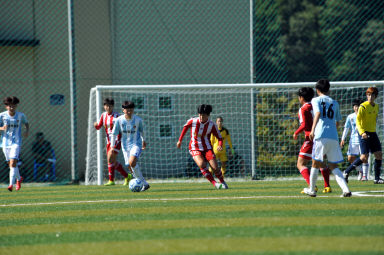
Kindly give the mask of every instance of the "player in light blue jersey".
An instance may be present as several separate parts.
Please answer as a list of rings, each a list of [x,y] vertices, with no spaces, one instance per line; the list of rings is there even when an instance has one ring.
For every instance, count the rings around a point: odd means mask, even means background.
[[[352,195],[343,176],[343,174],[338,167],[338,163],[343,162],[343,157],[338,140],[337,126],[339,121],[341,120],[341,116],[338,102],[328,96],[330,85],[329,81],[325,79],[321,79],[316,84],[316,90],[318,97],[314,98],[311,103],[313,108],[314,118],[311,132],[309,138],[314,141],[312,155],[312,165],[310,177],[310,189],[305,189],[305,193],[312,197],[316,197],[315,187],[319,169],[326,168],[325,159],[327,159],[329,167],[336,178],[337,183],[343,191],[342,197],[349,197]]]
[[[360,147],[358,130],[356,124],[356,119],[360,104],[364,101],[360,99],[355,99],[352,103],[354,113],[349,114],[344,125],[344,129],[341,140],[340,145],[343,148],[347,136],[350,130],[351,131],[350,136],[348,150],[347,154],[348,158],[348,162],[352,164],[355,161],[356,157],[360,156]],[[362,171],[361,166],[355,167],[359,174],[358,180],[367,181],[368,179],[366,178],[367,174],[364,175],[362,172],[368,173],[369,163],[363,163]],[[344,177],[348,183],[348,180],[344,174]]]
[[[142,174],[138,163],[138,159],[141,153],[146,147],[146,143],[144,137],[144,129],[143,122],[141,118],[134,114],[134,103],[130,101],[125,101],[122,106],[124,115],[120,116],[115,120],[114,125],[110,139],[111,139],[111,145],[115,144],[115,140],[117,136],[121,133],[121,145],[125,161],[125,165],[130,167],[135,178],[140,179],[144,184],[142,191],[144,191],[150,188],[150,185],[147,183]]]
[[[10,173],[9,177],[10,179],[10,183],[8,187],[9,192],[13,190],[13,186],[16,181],[16,190],[19,190],[21,187],[22,178],[20,175],[17,163],[19,159],[19,156],[22,143],[22,125],[25,125],[26,130],[24,134],[24,138],[28,137],[29,131],[29,125],[25,115],[23,113],[15,111],[19,102],[19,98],[12,96],[14,97],[6,97],[3,101],[7,110],[7,111],[0,113],[0,124],[1,142],[3,151],[7,162],[9,162]]]

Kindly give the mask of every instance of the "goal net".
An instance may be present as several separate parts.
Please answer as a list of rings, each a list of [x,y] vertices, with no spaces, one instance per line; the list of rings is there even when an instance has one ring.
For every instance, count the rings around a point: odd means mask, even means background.
[[[200,178],[200,172],[188,152],[189,133],[184,137],[181,149],[176,149],[176,143],[184,125],[189,118],[197,116],[197,106],[201,104],[210,104],[214,107],[210,117],[214,122],[219,115],[224,121],[224,126],[230,133],[235,154],[231,155],[227,148],[228,159],[226,177],[238,177],[252,179],[271,177],[298,175],[296,164],[298,152],[303,141],[303,134],[297,141],[291,137],[299,125],[297,113],[300,107],[297,96],[298,88],[306,86],[314,88],[315,82],[310,83],[249,84],[183,85],[111,85],[97,86],[90,91],[89,108],[88,133],[85,183],[101,185],[108,176],[105,143],[105,132],[94,128],[93,123],[98,121],[103,111],[103,100],[108,97],[115,99],[115,111],[122,113],[121,105],[124,101],[129,100],[135,102],[135,114],[142,118],[144,122],[144,129],[147,147],[143,152],[139,160],[144,177],[148,179],[177,180],[192,178]],[[378,129],[379,137],[383,138],[382,130],[383,122],[383,88],[384,82],[332,82],[330,96],[339,102],[343,119],[339,131],[341,135],[346,117],[353,112],[352,101],[357,98],[366,100],[365,93],[366,88],[372,86],[378,87],[380,92],[378,100],[380,111]],[[124,165],[124,160],[119,152],[118,160]],[[116,172],[116,179],[123,178]]]

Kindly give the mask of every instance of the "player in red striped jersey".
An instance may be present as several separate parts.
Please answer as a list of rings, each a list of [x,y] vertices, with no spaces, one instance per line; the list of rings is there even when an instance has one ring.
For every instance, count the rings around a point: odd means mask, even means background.
[[[184,126],[178,141],[177,144],[177,148],[180,148],[182,140],[188,129],[191,129],[191,139],[189,145],[189,151],[204,177],[208,179],[217,189],[227,189],[228,185],[225,183],[224,178],[221,172],[218,168],[218,164],[210,141],[211,134],[218,138],[219,142],[217,149],[218,151],[222,151],[222,144],[223,140],[217,127],[215,123],[209,119],[210,114],[212,111],[212,106],[210,105],[203,104],[198,107],[198,111],[199,117],[191,118],[187,122]],[[209,172],[207,163],[211,166],[216,177],[219,179],[220,183],[216,182],[214,178],[210,172]]]
[[[300,150],[297,162],[297,167],[303,177],[306,181],[309,186],[310,182],[310,171],[306,165],[312,160],[312,153],[313,141],[309,140],[309,135],[311,131],[312,127],[313,119],[313,113],[312,108],[311,101],[314,96],[314,92],[312,88],[308,87],[304,87],[299,89],[298,94],[300,104],[302,105],[300,109],[298,114],[299,118],[300,126],[293,134],[293,138],[297,139],[299,133],[304,132],[305,136],[304,142]],[[321,168],[320,170],[323,176],[324,180],[324,188],[323,193],[327,193],[332,192],[329,182],[330,170],[327,168]],[[304,194],[304,190],[300,193]]]
[[[132,175],[127,173],[123,168],[121,164],[117,160],[117,155],[121,148],[121,135],[119,134],[116,140],[115,145],[111,146],[110,140],[110,136],[112,132],[114,121],[119,115],[118,113],[113,111],[114,105],[114,100],[111,98],[106,98],[104,101],[104,108],[105,112],[101,116],[99,122],[94,122],[94,126],[98,131],[104,125],[106,135],[107,145],[106,147],[109,177],[109,181],[105,184],[106,186],[115,185],[114,178],[114,174],[115,170],[119,171],[121,175],[125,178],[123,185],[128,185],[131,178],[132,180]]]

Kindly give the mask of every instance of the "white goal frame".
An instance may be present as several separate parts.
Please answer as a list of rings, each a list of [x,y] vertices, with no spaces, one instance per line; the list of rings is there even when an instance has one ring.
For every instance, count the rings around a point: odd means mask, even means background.
[[[110,91],[123,91],[127,89],[165,89],[169,90],[176,89],[205,89],[215,89],[242,88],[240,89],[248,88],[252,99],[255,89],[272,88],[290,88],[311,87],[315,86],[316,82],[300,82],[298,83],[269,83],[247,84],[194,84],[172,85],[98,85],[91,89],[90,95],[94,94],[96,94],[96,119],[100,118],[103,108],[103,103],[102,92],[107,90]],[[104,173],[103,157],[105,157],[103,149],[104,146],[103,141],[104,132],[97,132],[97,185],[103,185],[103,171]],[[340,81],[338,82],[330,82],[332,87],[344,87],[367,86],[367,87],[374,86],[384,86],[384,81]],[[255,136],[254,132],[255,128],[253,119],[254,105],[250,104],[251,120],[251,149],[251,166],[252,178],[256,176],[255,161],[255,151],[254,144]],[[89,161],[88,159],[86,164],[85,183],[87,185],[91,184],[88,176],[89,172]],[[91,120],[92,109],[91,108],[92,100],[91,95],[89,101],[89,120]],[[88,131],[88,143],[90,143],[91,130],[94,126],[89,124]],[[378,103],[380,104],[381,108],[384,108],[384,98],[380,98]],[[87,152],[87,159],[91,158],[89,149]]]

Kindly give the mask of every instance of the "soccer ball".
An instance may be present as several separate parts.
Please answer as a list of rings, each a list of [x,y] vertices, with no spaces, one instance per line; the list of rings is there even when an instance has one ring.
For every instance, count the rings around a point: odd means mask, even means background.
[[[144,184],[141,180],[135,178],[131,180],[130,179],[129,185],[129,189],[133,192],[140,192],[143,187],[143,183]]]

